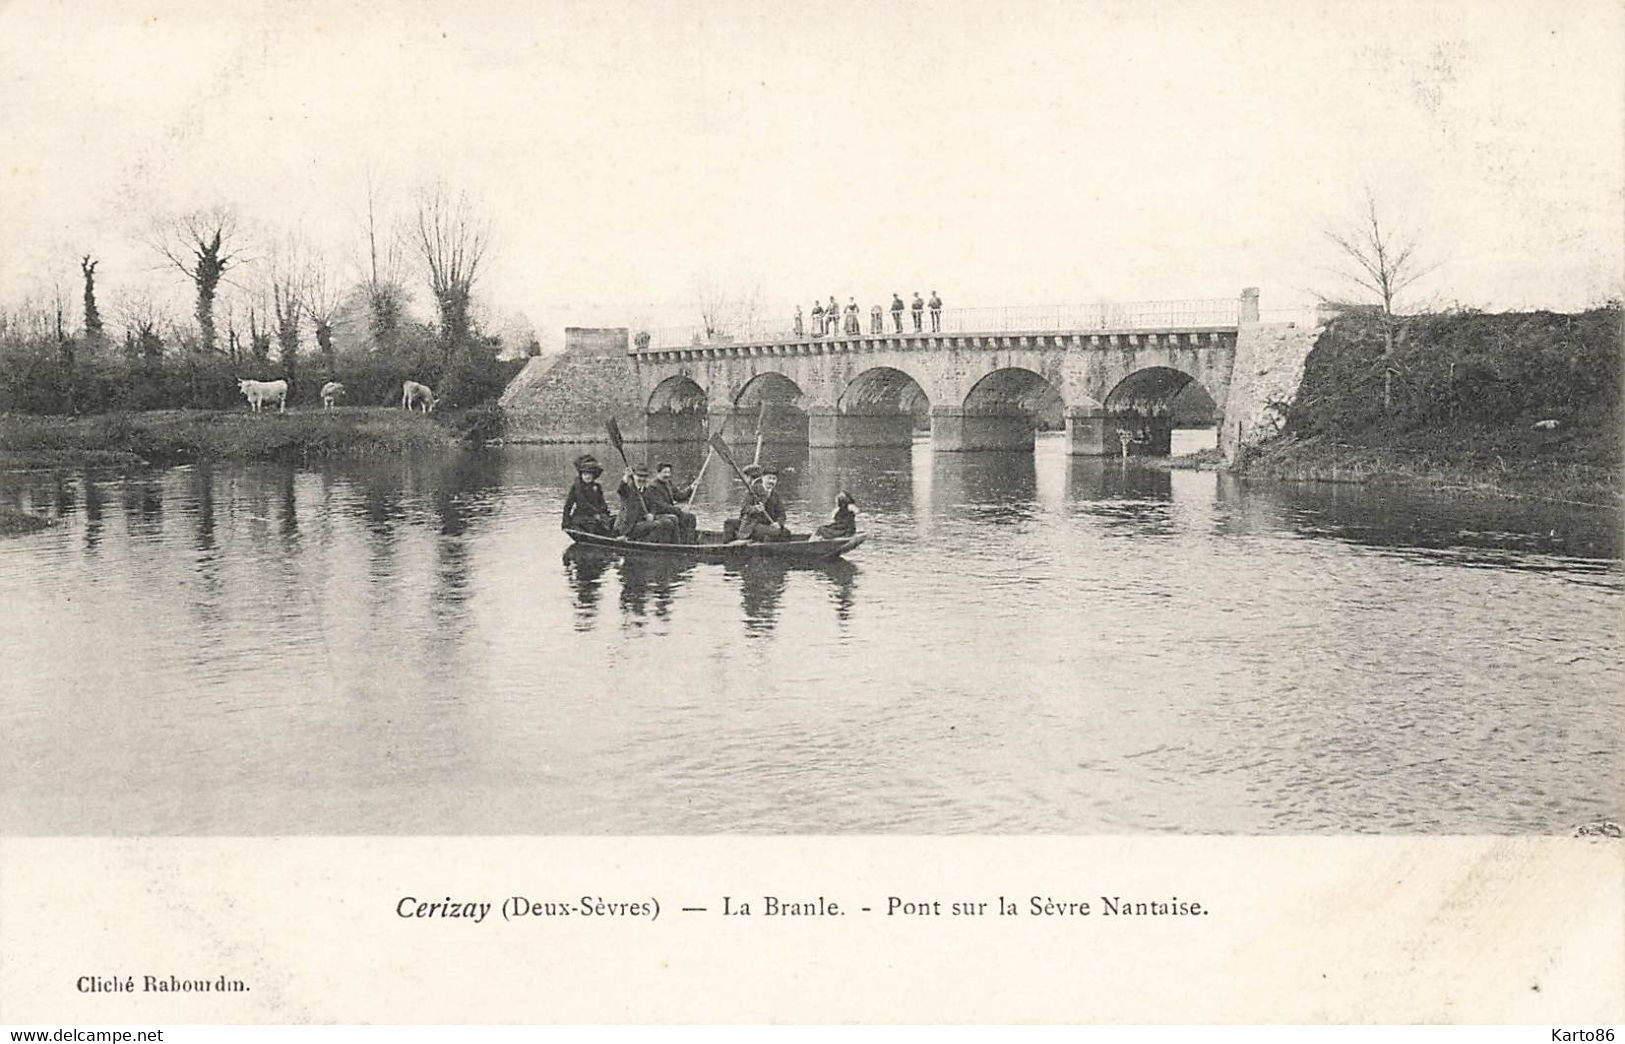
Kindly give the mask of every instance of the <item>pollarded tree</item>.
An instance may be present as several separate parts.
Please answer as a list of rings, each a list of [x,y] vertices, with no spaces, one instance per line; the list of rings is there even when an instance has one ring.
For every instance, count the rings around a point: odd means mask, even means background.
[[[104,338],[104,330],[102,318],[97,304],[94,277],[98,261],[87,254],[82,257],[81,266],[84,281],[83,300],[84,315],[83,320],[87,345],[94,350],[102,345]]]
[[[313,254],[308,264],[302,288],[301,301],[305,312],[311,319],[317,343],[330,379],[337,372],[337,356],[332,337],[335,325],[342,321],[339,314],[342,297],[336,280],[322,257]]]
[[[452,197],[443,184],[437,183],[421,193],[417,209],[414,244],[425,265],[427,280],[435,299],[439,321],[439,339],[444,363],[449,366],[456,351],[473,342],[472,294],[490,239],[490,228],[477,213],[465,192]]]
[[[158,252],[192,281],[196,292],[196,315],[200,336],[200,347],[205,352],[217,351],[214,317],[214,305],[220,283],[225,273],[238,262],[236,218],[230,211],[221,207],[185,214],[159,231],[153,245]]]

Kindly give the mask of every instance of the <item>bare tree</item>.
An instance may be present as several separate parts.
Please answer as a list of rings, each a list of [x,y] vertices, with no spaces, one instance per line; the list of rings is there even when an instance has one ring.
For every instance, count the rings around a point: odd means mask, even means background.
[[[757,332],[755,328],[761,318],[763,310],[763,296],[760,281],[754,281],[737,290],[729,290],[709,274],[698,278],[695,283],[695,301],[700,315],[706,342],[727,338],[750,338]]]
[[[299,316],[301,312],[301,280],[292,262],[284,262],[284,267],[271,269],[271,307],[276,316],[276,357],[280,360],[289,383],[292,384],[299,368]]]
[[[132,359],[158,360],[162,356],[164,346],[161,331],[164,321],[163,311],[151,294],[143,290],[126,294],[118,303],[117,310],[125,328],[124,347],[126,356]]]
[[[203,352],[217,351],[213,311],[219,284],[224,274],[238,262],[236,218],[229,210],[215,208],[183,215],[159,232],[153,245],[162,256],[191,280],[196,290],[196,314]]]
[[[367,300],[368,320],[374,349],[392,350],[397,346],[405,313],[406,295],[402,281],[402,240],[397,226],[381,227],[378,215],[378,191],[369,173],[367,184],[367,207],[365,219],[366,254],[362,267]]]
[[[1416,281],[1433,270],[1434,266],[1421,264],[1417,255],[1417,243],[1413,234],[1397,230],[1382,219],[1374,196],[1368,188],[1365,194],[1365,214],[1348,232],[1330,228],[1324,233],[1343,255],[1339,273],[1360,287],[1376,295],[1379,301],[1385,334],[1385,356],[1392,356],[1396,323],[1395,306],[1400,294]]]
[[[428,280],[438,310],[440,339],[444,360],[449,365],[456,350],[470,342],[472,333],[472,292],[490,240],[489,226],[477,214],[466,193],[458,193],[454,199],[443,184],[437,183],[421,192],[416,213],[415,245],[426,267]]]

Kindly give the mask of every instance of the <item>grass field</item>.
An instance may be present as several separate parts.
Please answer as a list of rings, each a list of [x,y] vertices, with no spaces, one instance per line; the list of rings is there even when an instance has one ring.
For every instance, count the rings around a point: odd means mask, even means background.
[[[451,447],[456,441],[452,431],[435,417],[384,407],[350,407],[331,410],[299,409],[282,412],[179,410],[105,414],[78,418],[0,413],[0,467],[45,467],[74,464],[173,463],[207,459],[296,461],[347,456],[384,455]]]

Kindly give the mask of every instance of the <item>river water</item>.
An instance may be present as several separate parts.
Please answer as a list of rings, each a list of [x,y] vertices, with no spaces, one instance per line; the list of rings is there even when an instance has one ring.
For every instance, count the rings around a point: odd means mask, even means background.
[[[847,561],[817,568],[680,564],[572,552],[557,523],[574,447],[527,447],[306,468],[254,465],[0,475],[0,503],[54,516],[51,530],[1,541],[0,833],[29,834],[1342,833],[1559,833],[1620,811],[1625,765],[1625,657],[1617,511],[1473,501],[1341,487],[1241,483],[1226,477],[1065,456],[1059,440],[1042,439],[1035,454],[932,454],[926,442],[906,450],[769,450],[796,471],[784,482],[794,524],[817,525],[843,487],[856,496],[870,541]],[[711,467],[696,503],[713,520],[732,496],[728,476]],[[680,474],[693,474],[700,449],[672,451]]]

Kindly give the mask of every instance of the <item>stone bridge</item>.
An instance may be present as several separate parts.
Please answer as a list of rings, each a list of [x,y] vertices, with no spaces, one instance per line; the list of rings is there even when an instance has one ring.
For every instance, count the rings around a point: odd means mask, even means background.
[[[574,394],[615,367],[615,402],[597,404],[605,412],[615,412],[630,442],[702,441],[708,432],[723,430],[732,441],[752,440],[760,420],[767,440],[804,442],[813,447],[908,445],[928,425],[934,451],[1030,450],[1037,429],[1064,429],[1071,454],[1118,455],[1127,433],[1130,453],[1167,454],[1173,427],[1217,425],[1221,450],[1241,437],[1241,425],[1225,422],[1233,408],[1238,349],[1260,329],[1257,290],[1247,290],[1231,308],[1230,322],[1126,324],[1114,328],[841,334],[819,338],[789,335],[672,346],[629,345],[627,330],[570,330],[579,351],[594,350],[533,380],[551,382],[550,395]],[[584,439],[602,430],[601,421],[584,415],[576,426]],[[524,396],[510,387],[504,406],[523,415]]]

